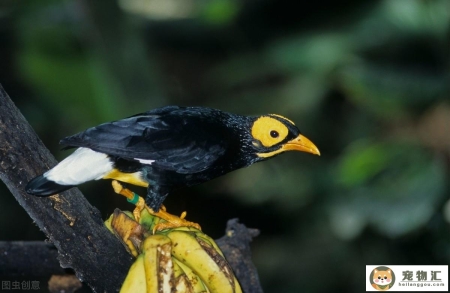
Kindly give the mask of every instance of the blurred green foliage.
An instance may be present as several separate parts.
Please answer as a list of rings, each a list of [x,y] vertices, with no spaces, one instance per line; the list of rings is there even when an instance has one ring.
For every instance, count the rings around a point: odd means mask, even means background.
[[[450,118],[449,71],[450,2],[446,0],[344,1],[308,4],[301,9],[289,1],[184,0],[70,1],[46,0],[37,2],[6,1],[0,2],[0,82],[57,158],[61,159],[68,154],[58,150],[57,140],[91,126],[169,104],[210,106],[242,114],[278,113],[291,118],[322,152],[321,157],[290,153],[194,188],[182,190],[168,198],[166,204],[171,212],[189,211],[188,219],[199,222],[207,233],[216,237],[221,236],[227,218],[238,217],[248,226],[261,229],[262,233],[253,243],[254,256],[265,292],[362,292],[365,281],[365,264],[446,264],[450,262],[449,209]],[[1,240],[44,239],[4,186],[0,186],[0,204],[3,210],[0,222]],[[105,218],[116,207],[132,209],[111,191],[108,182],[92,182],[81,187],[88,199],[101,210]],[[20,230],[8,223],[11,215],[23,218]]]

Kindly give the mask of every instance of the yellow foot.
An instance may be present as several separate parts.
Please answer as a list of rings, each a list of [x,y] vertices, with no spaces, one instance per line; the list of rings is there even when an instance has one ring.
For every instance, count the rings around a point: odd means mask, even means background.
[[[136,205],[136,207],[133,212],[136,221],[139,222],[141,213],[144,208],[152,215],[161,218],[167,222],[162,223],[158,223],[153,229],[153,234],[157,231],[159,231],[171,228],[184,227],[191,227],[196,229],[201,230],[201,228],[199,224],[185,220],[187,213],[183,212],[180,217],[167,213],[166,209],[163,205],[158,212],[154,212],[154,210],[147,206],[143,198],[139,196],[136,203],[135,200],[136,194],[128,189],[124,188],[118,181],[114,180],[111,182],[115,192],[124,196],[127,197],[128,200]]]

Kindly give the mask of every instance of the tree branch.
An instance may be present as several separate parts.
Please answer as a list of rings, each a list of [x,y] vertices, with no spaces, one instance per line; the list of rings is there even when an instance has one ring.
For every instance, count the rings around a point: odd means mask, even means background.
[[[61,275],[66,274],[66,270],[62,268],[57,260],[58,254],[57,250],[52,244],[41,241],[0,241],[0,269],[0,276],[29,277],[49,277],[54,274]]]
[[[34,177],[41,174],[56,164],[56,160],[48,151],[0,85],[0,177],[20,204],[56,247],[59,253],[59,262],[63,268],[73,268],[78,278],[87,283],[95,292],[111,292],[118,291],[132,262],[130,255],[124,250],[122,244],[105,228],[98,210],[90,205],[78,189],[74,188],[61,194],[45,198],[41,198],[26,194],[24,188],[27,182]]]
[[[245,225],[239,223],[237,219],[232,219],[228,221],[225,236],[215,241],[223,252],[227,261],[228,261],[241,285],[243,292],[248,293],[263,293],[260,283],[256,268],[252,261],[251,256],[250,243],[253,239],[255,237],[259,235],[259,230],[247,228]]]

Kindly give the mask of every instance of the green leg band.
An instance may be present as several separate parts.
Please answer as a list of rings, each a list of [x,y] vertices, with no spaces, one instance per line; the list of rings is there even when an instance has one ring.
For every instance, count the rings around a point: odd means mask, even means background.
[[[139,200],[139,196],[135,193],[133,191],[133,195],[134,195],[132,199],[127,199],[127,201],[135,205],[137,204]]]

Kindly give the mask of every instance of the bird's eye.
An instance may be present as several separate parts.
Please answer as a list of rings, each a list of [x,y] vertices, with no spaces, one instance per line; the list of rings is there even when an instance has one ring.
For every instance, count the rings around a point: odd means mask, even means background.
[[[254,139],[259,141],[263,147],[272,147],[282,142],[289,134],[289,130],[287,126],[277,119],[270,117],[266,116],[262,116],[255,121],[252,126],[251,130],[251,134]]]

